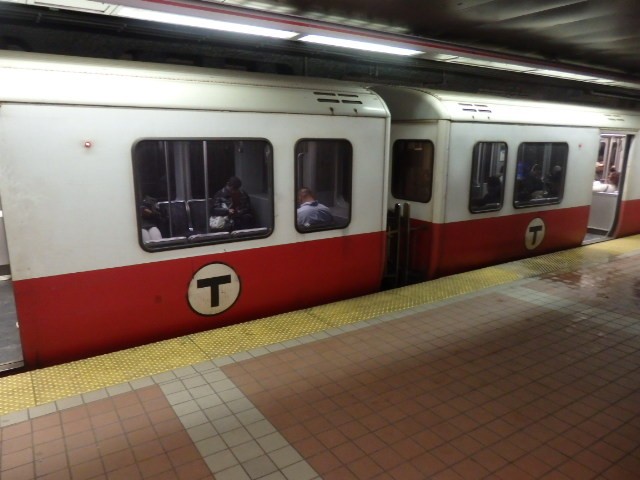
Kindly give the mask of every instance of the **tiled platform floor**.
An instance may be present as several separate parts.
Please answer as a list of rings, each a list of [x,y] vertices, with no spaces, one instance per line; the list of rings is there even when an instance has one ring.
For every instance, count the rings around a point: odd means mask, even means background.
[[[1,430],[0,479],[189,479],[244,480],[380,479],[620,480],[640,478],[640,257],[637,253],[561,275],[553,273],[406,311],[268,348],[260,356],[240,355],[203,363],[12,414]]]

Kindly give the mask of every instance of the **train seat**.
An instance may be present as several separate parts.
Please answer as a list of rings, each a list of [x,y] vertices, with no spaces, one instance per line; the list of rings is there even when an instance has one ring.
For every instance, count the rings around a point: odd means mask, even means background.
[[[206,209],[207,199],[193,199],[188,201],[189,213],[191,220],[191,224],[196,234],[200,234],[207,233],[207,227],[208,219]],[[211,199],[209,199],[209,216],[211,216],[211,212],[213,207],[213,203]]]
[[[191,231],[189,224],[189,219],[187,213],[187,206],[185,201],[181,200],[176,200],[172,201],[164,201],[158,202],[158,207],[164,219],[166,220],[165,223],[159,226],[163,237],[187,237],[190,235]]]

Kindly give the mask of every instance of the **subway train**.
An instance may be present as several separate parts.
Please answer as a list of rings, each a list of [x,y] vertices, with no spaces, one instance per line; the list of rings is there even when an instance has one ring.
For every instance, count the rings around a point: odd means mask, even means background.
[[[365,85],[337,81],[4,51],[0,53],[0,195],[2,204],[1,259],[10,269],[25,366],[31,369],[377,291],[384,286],[395,286],[640,232],[640,153],[633,143],[640,129],[640,113],[395,86]],[[323,222],[299,221],[301,204],[324,207],[331,217]],[[310,198],[299,197],[303,187]]]

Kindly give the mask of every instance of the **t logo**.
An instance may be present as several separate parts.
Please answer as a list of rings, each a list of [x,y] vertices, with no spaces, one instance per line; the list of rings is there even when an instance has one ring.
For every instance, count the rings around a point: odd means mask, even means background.
[[[240,290],[240,282],[239,278],[233,269],[227,265],[220,263],[213,263],[200,268],[193,277],[189,285],[188,294],[188,300],[190,305],[193,310],[202,315],[213,315],[221,313],[231,307],[235,302],[239,296]]]
[[[525,246],[528,250],[532,250],[538,247],[542,242],[544,238],[546,232],[546,228],[544,223],[541,218],[536,218],[531,221],[527,227],[525,234]]]

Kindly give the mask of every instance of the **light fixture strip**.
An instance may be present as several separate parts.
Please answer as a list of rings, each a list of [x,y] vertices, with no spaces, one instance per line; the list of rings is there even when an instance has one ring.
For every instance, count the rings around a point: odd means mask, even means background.
[[[318,35],[307,35],[298,39],[301,41],[331,46],[341,47],[359,50],[407,56],[417,55],[423,53],[421,51],[367,42],[358,41]]]
[[[198,17],[175,14],[163,12],[127,7],[122,6],[118,8],[114,14],[121,17],[152,21],[191,27],[202,28],[230,32],[239,33],[285,39],[290,39],[298,35],[298,33],[289,31],[267,28],[236,23],[219,21]]]

